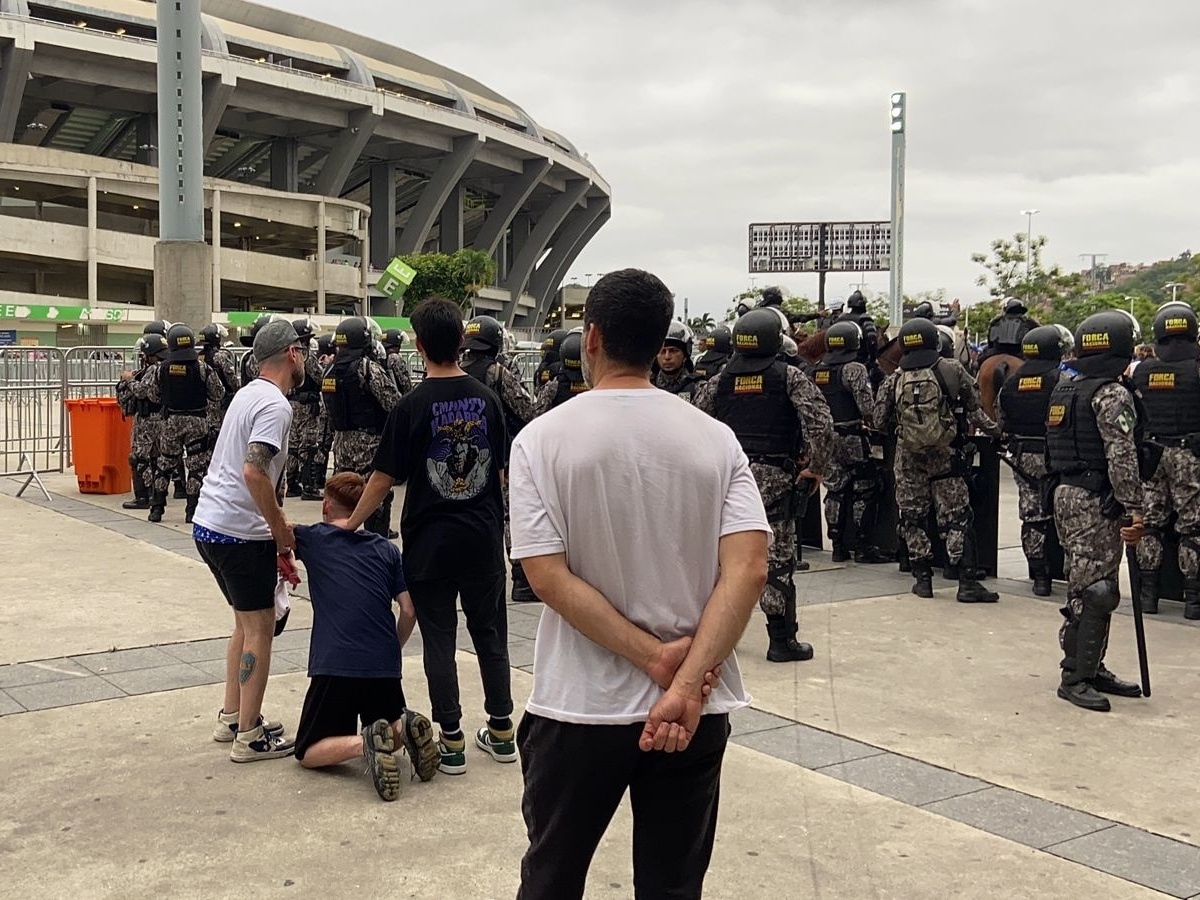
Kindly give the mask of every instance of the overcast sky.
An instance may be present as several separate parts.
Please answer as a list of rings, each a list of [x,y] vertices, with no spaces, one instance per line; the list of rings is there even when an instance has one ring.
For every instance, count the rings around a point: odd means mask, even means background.
[[[889,94],[896,89],[909,93],[905,293],[944,288],[965,300],[985,297],[969,257],[995,237],[1025,230],[1022,208],[1039,207],[1033,230],[1049,237],[1048,258],[1068,269],[1080,269],[1079,253],[1107,252],[1109,262],[1157,260],[1200,248],[1200,52],[1200,4],[1192,0],[746,0],[719,3],[676,0],[594,0],[586,3],[460,0],[414,6],[383,0],[265,0],[270,3],[386,40],[473,76],[525,108],[538,122],[569,137],[612,186],[613,216],[580,256],[571,274],[598,273],[630,265],[654,270],[696,313],[722,313],[732,295],[748,286],[746,226],[753,221],[889,218]],[[816,296],[816,275],[778,277],[794,293]],[[845,295],[854,276],[829,276],[828,297]],[[871,289],[887,291],[887,273],[866,275]]]

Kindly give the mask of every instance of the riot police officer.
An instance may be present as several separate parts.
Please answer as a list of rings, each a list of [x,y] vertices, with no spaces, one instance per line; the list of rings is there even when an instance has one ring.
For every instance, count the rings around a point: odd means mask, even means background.
[[[303,343],[305,355],[305,379],[287,396],[293,411],[286,468],[287,496],[315,500],[323,499],[317,487],[316,459],[323,432],[321,395],[323,374],[315,338],[315,325],[310,318],[300,318],[291,322],[298,337]]]
[[[912,310],[911,318],[924,318],[940,326],[944,325],[953,329],[957,324],[957,316],[952,314],[948,316],[938,316],[933,304],[929,301],[923,301]]]
[[[148,400],[148,390],[142,389],[141,383],[166,354],[168,348],[165,338],[156,332],[145,332],[135,345],[139,363],[138,370],[123,373],[116,387],[116,397],[124,415],[134,417],[129,463],[131,467],[134,499],[123,502],[123,508],[133,510],[150,510],[151,501],[163,421],[161,404]]]
[[[1046,419],[1052,392],[1062,378],[1067,377],[1060,367],[1062,358],[1073,350],[1074,338],[1068,329],[1058,324],[1034,328],[1026,334],[1023,344],[1024,363],[1005,381],[997,397],[997,422],[1006,440],[1018,493],[1018,510],[1021,521],[1022,548],[1026,557],[1035,596],[1050,596],[1052,582],[1046,557],[1046,544],[1053,525],[1053,516],[1045,457]]]
[[[143,335],[157,334],[163,338],[165,342],[170,324],[162,320],[154,320],[145,324],[143,328]]]
[[[356,316],[343,319],[336,328],[333,341],[336,353],[333,363],[322,376],[321,391],[333,435],[334,472],[352,471],[369,478],[384,425],[391,410],[400,400],[394,380],[373,357],[373,332],[370,320]],[[392,495],[390,490],[382,504],[365,522],[367,529],[384,537],[389,536]]]
[[[1076,330],[1074,369],[1080,374],[1060,381],[1051,394],[1046,423],[1047,463],[1059,482],[1054,493],[1054,519],[1066,559],[1068,587],[1059,639],[1064,655],[1058,696],[1087,710],[1106,711],[1111,707],[1105,694],[1133,697],[1141,695],[1139,686],[1119,679],[1104,666],[1112,613],[1119,604],[1119,570],[1123,541],[1136,545],[1143,531],[1143,497],[1138,465],[1138,443],[1141,437],[1138,402],[1123,377],[1139,337],[1131,318],[1111,309],[1088,317]]]
[[[411,373],[408,365],[401,352],[407,338],[404,332],[398,329],[389,329],[384,334],[383,343],[386,353],[386,368],[396,382],[397,388],[401,397],[411,391],[413,386]]]
[[[793,581],[796,535],[793,511],[800,478],[818,482],[824,474],[832,451],[833,429],[829,410],[821,393],[806,375],[776,359],[783,342],[778,317],[770,310],[752,310],[738,319],[733,330],[735,354],[721,373],[698,387],[695,405],[732,428],[747,455],[765,505],[775,538],[768,556],[768,578],[759,603],[767,617],[769,644],[767,659],[773,662],[801,661],[813,658],[813,646],[797,641],[796,587]]]
[[[882,374],[879,370],[876,357],[878,348],[878,333],[875,321],[867,312],[867,300],[860,290],[855,290],[846,301],[847,311],[836,320],[851,322],[859,326],[861,334],[860,346],[857,361],[863,364],[870,374],[873,385],[877,385],[882,379]]]
[[[1004,301],[1001,314],[990,322],[987,331],[988,345],[978,358],[977,365],[981,364],[989,357],[1000,354],[1004,354],[1018,357],[1022,356],[1022,345],[1026,334],[1034,328],[1039,327],[1039,323],[1027,315],[1028,311],[1024,303],[1015,297],[1009,297]]]
[[[868,544],[881,490],[877,469],[871,454],[867,431],[871,428],[874,402],[867,369],[857,360],[861,339],[860,327],[850,321],[832,324],[825,336],[827,350],[813,372],[813,379],[829,406],[834,424],[834,450],[826,471],[825,515],[834,563],[849,560],[852,547],[856,563],[876,563],[888,561],[879,550]]]
[[[1157,458],[1157,469],[1143,482],[1145,533],[1137,552],[1141,578],[1143,612],[1158,613],[1160,569],[1164,558],[1163,534],[1173,513],[1179,538],[1178,563],[1184,578],[1185,618],[1200,619],[1200,422],[1200,352],[1197,317],[1192,308],[1181,302],[1161,306],[1153,323],[1156,356],[1143,360],[1136,368],[1131,378],[1145,408],[1147,437]]]
[[[184,456],[186,452],[186,522],[191,522],[211,453],[208,443],[208,424],[222,401],[224,390],[219,376],[198,356],[194,331],[186,325],[176,323],[168,330],[166,358],[146,382],[148,399],[161,403],[164,419],[148,521],[160,522],[165,509],[166,495],[173,473],[184,469]]]
[[[535,401],[535,415],[541,415],[589,389],[583,377],[582,364],[582,331],[573,329],[562,342],[560,352],[561,372],[557,377],[542,388]]]
[[[464,347],[466,351],[462,365],[464,371],[493,390],[500,399],[511,441],[534,416],[534,400],[519,379],[497,359],[503,347],[503,328],[495,318],[486,315],[472,318],[464,328]],[[530,585],[519,560],[510,560],[512,573],[511,599],[515,602],[538,602]],[[511,539],[507,515],[508,501],[506,481],[503,487],[505,509],[505,550],[511,549]]]
[[[705,353],[695,362],[693,373],[699,381],[706,381],[718,373],[728,361],[732,350],[732,333],[729,326],[722,324],[715,328],[705,341]]]
[[[200,332],[201,355],[206,364],[215,371],[222,384],[225,393],[218,407],[218,415],[215,420],[210,422],[210,430],[215,442],[215,434],[219,429],[225,413],[235,393],[241,387],[236,357],[223,345],[229,334],[224,325],[213,323],[203,327]]]
[[[559,374],[560,368],[560,348],[568,333],[566,329],[555,329],[546,337],[541,346],[541,360],[534,374],[534,390],[539,391],[553,378]]]
[[[262,313],[254,322],[248,335],[241,335],[240,340],[242,345],[248,348],[252,348],[254,339],[263,326],[269,322],[283,317],[276,314]],[[259,365],[252,352],[248,352],[243,355],[241,362],[241,382],[244,386],[257,377],[259,373]]]
[[[982,412],[979,391],[973,377],[955,360],[941,357],[938,327],[926,319],[911,319],[902,326],[899,337],[904,352],[898,370],[884,380],[877,394],[875,420],[877,428],[894,430],[898,441],[895,465],[896,498],[900,517],[900,535],[906,546],[915,582],[911,592],[921,597],[932,597],[932,538],[927,529],[930,512],[935,512],[937,533],[943,539],[949,568],[957,571],[959,603],[996,602],[999,596],[980,585],[971,554],[973,517],[966,480],[970,449],[966,434],[968,417],[990,436],[1000,436],[995,424]]]
[[[693,366],[692,358],[693,334],[690,328],[680,320],[673,320],[670,325],[662,347],[656,361],[656,370],[653,383],[658,388],[689,400],[698,379],[692,374]],[[774,318],[776,313],[769,313]]]

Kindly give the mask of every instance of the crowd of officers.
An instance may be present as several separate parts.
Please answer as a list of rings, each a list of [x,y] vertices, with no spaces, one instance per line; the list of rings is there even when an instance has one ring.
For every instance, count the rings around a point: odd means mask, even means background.
[[[958,602],[996,602],[998,595],[981,585],[972,514],[972,461],[980,435],[1000,441],[1017,482],[1023,546],[1036,595],[1052,593],[1048,548],[1054,538],[1064,551],[1067,587],[1059,640],[1063,653],[1059,696],[1085,709],[1108,710],[1107,694],[1136,698],[1139,686],[1116,678],[1104,665],[1112,614],[1119,602],[1118,573],[1123,545],[1136,546],[1143,611],[1156,613],[1166,537],[1176,532],[1187,619],[1200,618],[1200,365],[1196,315],[1185,303],[1166,304],[1154,322],[1155,356],[1131,366],[1141,335],[1134,317],[1116,309],[1089,316],[1073,334],[1061,326],[1039,326],[1014,299],[991,325],[991,355],[1015,351],[1022,361],[1005,375],[994,422],[983,410],[976,378],[953,356],[954,332],[930,310],[918,310],[899,330],[900,365],[888,376],[878,367],[876,331],[861,294],[851,295],[845,312],[821,315],[825,351],[815,363],[801,361],[779,291],[768,288],[759,304],[740,308],[736,323],[716,328],[693,359],[694,335],[683,322],[672,322],[652,374],[653,383],[730,426],[748,455],[775,533],[761,604],[766,619],[770,662],[811,660],[814,648],[799,640],[794,574],[801,562],[796,529],[809,497],[825,484],[824,513],[835,562],[896,562],[913,577],[912,593],[932,598],[935,545],[943,548],[945,578],[956,580]],[[143,367],[122,377],[117,394],[125,412],[136,417],[131,455],[136,496],[125,507],[150,509],[150,521],[161,521],[170,483],[182,479],[189,522],[224,410],[237,387],[257,375],[250,353],[236,366],[221,325],[208,325],[197,336],[186,326],[151,322],[139,344]],[[335,470],[368,475],[387,413],[414,383],[402,354],[403,332],[382,332],[369,317],[343,319],[332,336],[317,337],[306,318],[292,324],[310,343],[307,378],[290,396],[294,411],[286,484],[286,495],[319,500],[331,451]],[[555,331],[545,340],[532,391],[525,387],[506,350],[507,334],[495,318],[480,315],[466,323],[462,367],[499,396],[512,439],[527,422],[587,390],[580,329]],[[869,542],[886,495],[881,437],[895,437],[894,488],[900,552],[888,554]],[[537,601],[518,563],[513,563],[513,601]],[[390,496],[366,525],[390,538]],[[248,341],[272,316],[258,319]]]

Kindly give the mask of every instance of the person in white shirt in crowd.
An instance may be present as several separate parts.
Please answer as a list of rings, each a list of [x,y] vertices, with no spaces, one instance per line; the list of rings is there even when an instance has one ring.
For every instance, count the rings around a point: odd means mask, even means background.
[[[230,759],[239,763],[289,756],[295,751],[293,742],[283,737],[283,726],[266,720],[261,716],[275,626],[275,594],[280,556],[291,557],[295,535],[282,510],[281,488],[293,411],[285,395],[304,381],[305,348],[290,322],[277,320],[264,324],[255,335],[252,352],[260,373],[239,390],[227,409],[193,518],[193,535],[197,548],[234,613],[234,626],[228,646],[224,702],[212,737],[218,742],[233,742]]]
[[[722,761],[729,733],[729,713],[750,703],[733,652],[765,583],[771,530],[746,457],[731,429],[650,384],[649,372],[673,318],[673,295],[656,276],[628,268],[605,276],[592,288],[584,315],[583,369],[591,390],[528,424],[512,445],[511,468],[512,557],[521,558],[535,591],[546,603],[537,633],[533,690],[517,733],[524,783],[523,811],[530,843],[521,866],[520,900],[581,898],[591,858],[626,790],[631,794],[634,828],[633,867],[638,897],[700,897],[714,842]],[[687,453],[663,452],[663,434],[688,434]]]

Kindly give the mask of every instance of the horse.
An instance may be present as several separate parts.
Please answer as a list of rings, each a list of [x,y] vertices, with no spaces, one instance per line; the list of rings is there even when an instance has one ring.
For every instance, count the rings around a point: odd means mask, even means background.
[[[994,422],[996,419],[996,399],[1005,381],[1022,363],[1021,359],[1013,355],[1001,353],[987,357],[979,367],[977,380],[980,390],[981,402],[984,411]]]
[[[799,332],[793,335],[798,347],[798,356],[810,365],[816,365],[828,349],[825,341],[826,329],[819,329],[810,334]],[[877,353],[881,354],[889,342],[885,342],[883,332],[877,332]],[[891,370],[886,370],[885,374],[889,374]]]

